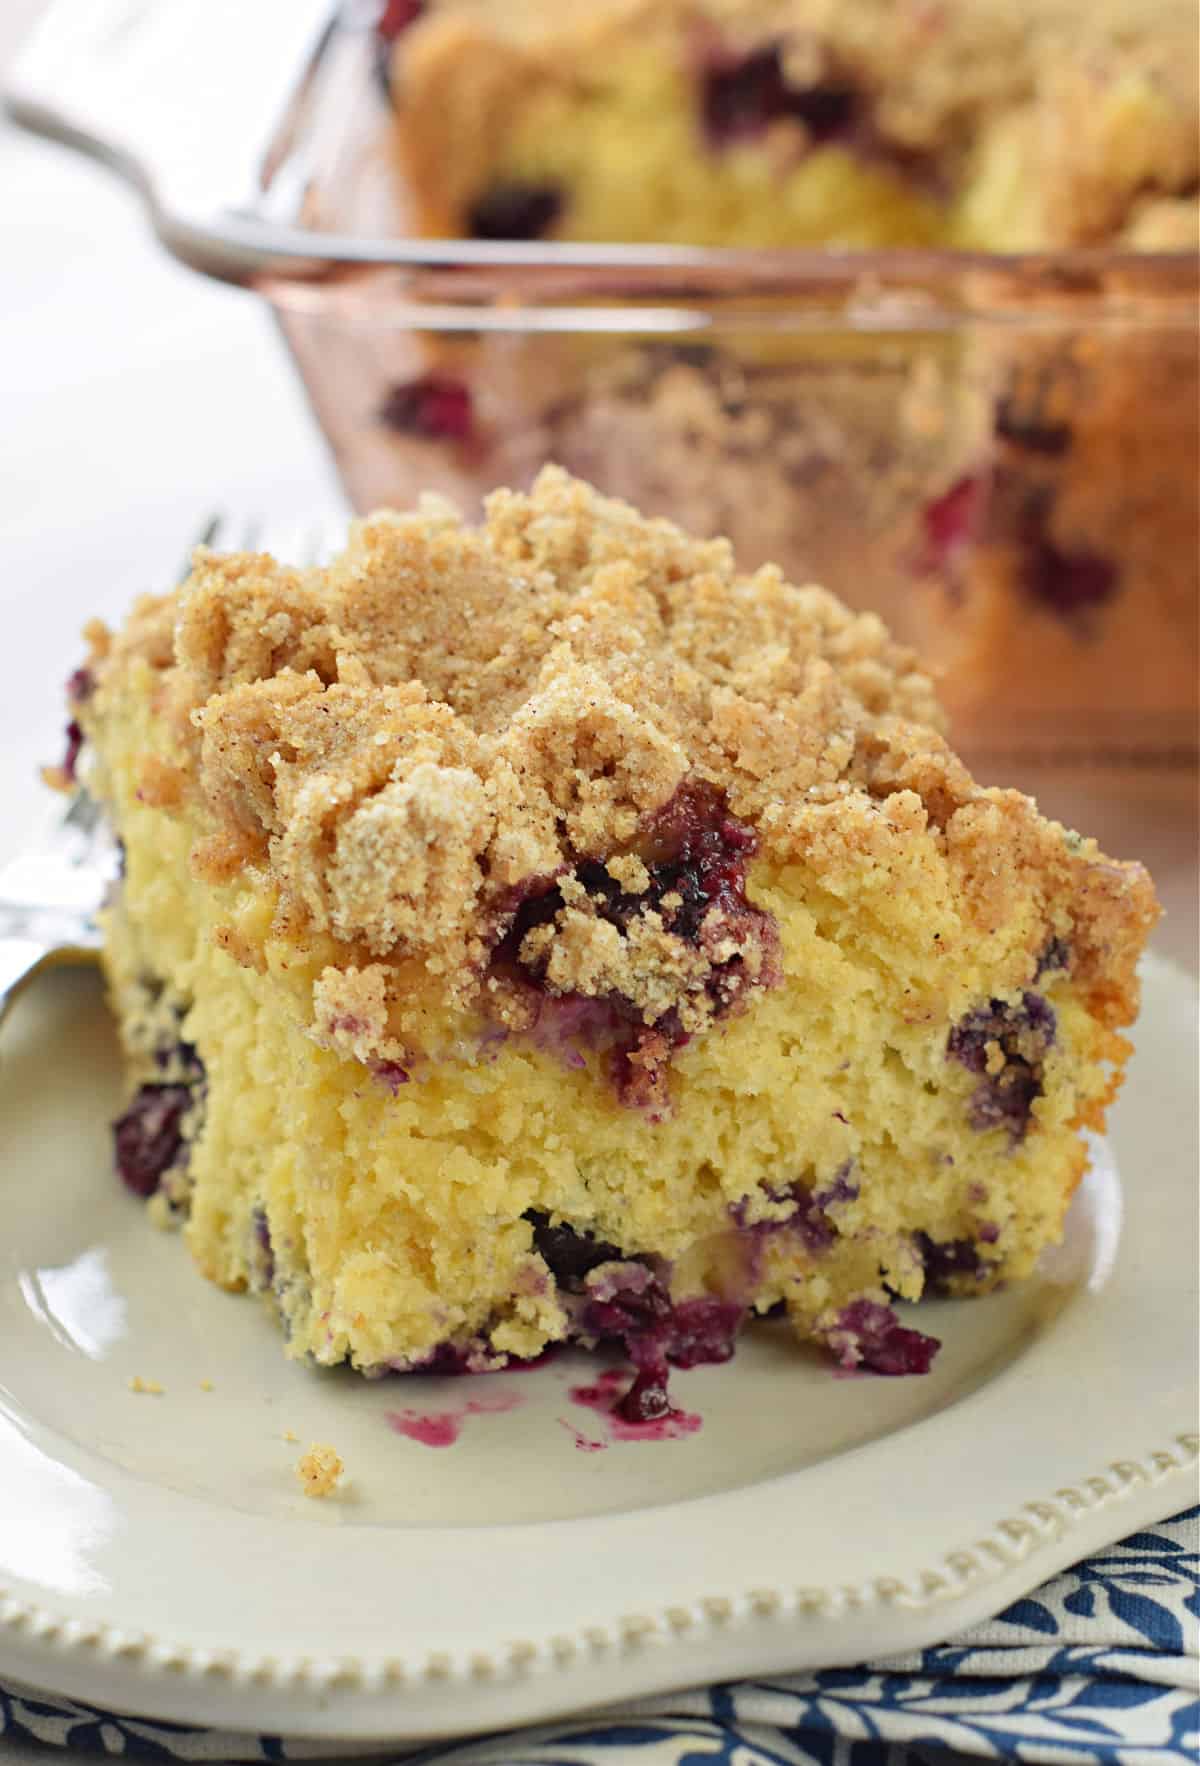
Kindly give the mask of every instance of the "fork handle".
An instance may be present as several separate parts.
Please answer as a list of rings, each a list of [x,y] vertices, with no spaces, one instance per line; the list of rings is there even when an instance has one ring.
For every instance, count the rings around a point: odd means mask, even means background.
[[[12,117],[26,127],[84,151],[125,176],[147,204],[152,222],[168,248],[209,270],[241,280],[261,267],[250,226],[250,249],[239,249],[239,222],[253,216],[259,201],[261,171],[335,8],[331,0],[98,0],[52,0],[7,75],[2,99]]]

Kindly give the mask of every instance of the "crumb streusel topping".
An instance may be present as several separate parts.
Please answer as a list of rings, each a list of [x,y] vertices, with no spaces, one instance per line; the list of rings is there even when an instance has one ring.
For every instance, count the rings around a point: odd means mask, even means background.
[[[190,578],[175,595],[147,599],[118,638],[92,634],[97,695],[137,657],[163,673],[160,699],[178,735],[174,759],[150,759],[138,795],[168,812],[201,802],[205,832],[192,853],[198,875],[218,884],[249,868],[274,888],[274,934],[307,947],[324,937],[334,956],[313,990],[317,1037],[350,1057],[403,1061],[407,1044],[388,1029],[398,977],[417,974],[449,1004],[518,1029],[530,1021],[529,978],[547,994],[623,1000],[650,1027],[669,1018],[677,1038],[696,1033],[734,998],[731,980],[770,983],[773,961],[768,920],[715,887],[698,918],[670,883],[680,803],[728,820],[728,839],[784,865],[796,855],[904,868],[903,844],[915,829],[933,829],[983,917],[1003,914],[1011,867],[1046,873],[1046,899],[1073,862],[1059,830],[1017,793],[980,790],[944,742],[931,683],[873,615],[853,615],[822,588],[790,584],[774,566],[739,575],[727,541],[697,541],[548,467],[529,495],[496,491],[478,528],[432,498],[412,514],[380,514],[355,524],[347,551],[326,568],[298,572],[261,555],[197,553]],[[1082,866],[1094,930],[1075,934],[1084,974],[1089,936],[1103,950],[1105,901],[1092,866]],[[262,959],[232,927],[220,941],[246,964]],[[530,897],[550,905],[522,924]]]

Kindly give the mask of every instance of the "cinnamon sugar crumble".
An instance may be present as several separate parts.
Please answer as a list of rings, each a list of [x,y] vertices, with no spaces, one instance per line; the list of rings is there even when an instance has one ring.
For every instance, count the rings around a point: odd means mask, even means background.
[[[397,1002],[420,986],[469,1019],[529,1030],[541,1010],[528,993],[612,1003],[639,1029],[618,1043],[630,1083],[649,1069],[653,1088],[669,1053],[776,973],[771,919],[719,878],[702,904],[689,904],[671,867],[679,850],[653,847],[680,804],[738,846],[784,864],[800,853],[818,870],[871,859],[903,876],[905,843],[913,829],[932,828],[952,862],[975,874],[970,898],[982,920],[1004,913],[1011,867],[1045,872],[1047,901],[1064,874],[1089,867],[1019,794],[980,790],[944,742],[930,682],[874,615],[853,615],[821,588],[793,586],[772,566],[741,576],[726,541],[697,541],[548,467],[528,495],[494,492],[481,527],[466,526],[442,500],[355,523],[346,552],[324,570],[288,570],[263,555],[224,557],[199,549],[190,578],[174,596],[147,599],[119,637],[93,635],[98,695],[139,661],[162,673],[157,701],[176,737],[174,757],[146,767],[146,803],[200,812],[193,868],[214,884],[250,871],[272,888],[274,937],[332,953],[312,991],[315,1040],[355,1061],[405,1072],[411,1026]],[[246,967],[262,962],[252,938],[223,926],[219,942]],[[1093,887],[1091,944],[1103,950],[1105,912],[1128,914]]]

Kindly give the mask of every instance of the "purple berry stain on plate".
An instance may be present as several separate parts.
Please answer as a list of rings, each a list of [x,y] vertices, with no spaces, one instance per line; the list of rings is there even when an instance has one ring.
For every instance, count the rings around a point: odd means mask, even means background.
[[[385,1420],[395,1432],[424,1446],[441,1448],[453,1445],[457,1442],[463,1424],[469,1417],[502,1414],[518,1408],[524,1401],[523,1395],[515,1392],[501,1390],[467,1399],[463,1404],[443,1410],[426,1411],[410,1408],[385,1412]]]
[[[601,1440],[594,1439],[586,1435],[573,1424],[564,1418],[558,1418],[560,1426],[565,1429],[572,1438],[574,1446],[578,1451],[589,1453],[605,1451],[608,1444]]]

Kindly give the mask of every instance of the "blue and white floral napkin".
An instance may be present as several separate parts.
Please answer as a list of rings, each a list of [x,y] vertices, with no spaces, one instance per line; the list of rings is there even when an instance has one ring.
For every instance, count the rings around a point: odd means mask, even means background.
[[[963,1758],[1137,1766],[1200,1761],[1200,1511],[1199,1507],[1134,1535],[1057,1577],[1000,1616],[932,1649],[863,1666],[730,1684],[647,1700],[585,1719],[553,1723],[489,1738],[373,1752],[373,1758],[418,1766],[751,1766],[937,1766]],[[228,1734],[104,1713],[54,1697],[0,1684],[0,1735],[159,1762],[311,1760],[329,1755],[330,1744]]]

